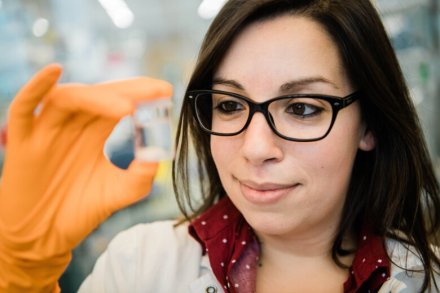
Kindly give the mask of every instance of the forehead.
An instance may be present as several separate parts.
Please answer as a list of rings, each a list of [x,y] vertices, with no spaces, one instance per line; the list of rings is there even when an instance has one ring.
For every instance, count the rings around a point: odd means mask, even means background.
[[[227,52],[215,73],[214,78],[237,80],[245,89],[252,88],[256,90],[262,86],[266,91],[268,87],[277,87],[291,80],[321,78],[329,81],[334,84],[336,89],[349,87],[348,80],[338,49],[331,37],[321,25],[307,17],[287,15],[251,24],[238,35]]]

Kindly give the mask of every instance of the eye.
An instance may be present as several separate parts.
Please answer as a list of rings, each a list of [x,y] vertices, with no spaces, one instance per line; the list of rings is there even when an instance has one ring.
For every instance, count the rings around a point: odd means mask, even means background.
[[[225,101],[222,101],[218,103],[214,108],[222,113],[226,114],[240,111],[244,109],[244,106],[240,103],[236,101],[229,100]]]
[[[303,117],[307,117],[317,115],[323,110],[321,108],[313,105],[302,102],[298,102],[289,105],[286,110],[287,113],[290,113],[299,116]]]

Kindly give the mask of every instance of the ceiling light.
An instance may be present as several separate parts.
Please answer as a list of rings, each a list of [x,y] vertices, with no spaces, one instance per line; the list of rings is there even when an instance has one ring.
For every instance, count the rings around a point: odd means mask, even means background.
[[[134,15],[132,11],[124,0],[98,0],[106,12],[109,16],[116,27],[121,28],[127,28],[131,26],[134,20]]]
[[[225,4],[226,0],[203,0],[201,4],[200,4],[198,8],[198,12],[199,16],[205,19],[210,19],[216,16],[223,6]]]
[[[43,18],[38,18],[34,23],[32,29],[34,36],[39,37],[41,37],[46,34],[49,28],[49,22],[47,19]]]

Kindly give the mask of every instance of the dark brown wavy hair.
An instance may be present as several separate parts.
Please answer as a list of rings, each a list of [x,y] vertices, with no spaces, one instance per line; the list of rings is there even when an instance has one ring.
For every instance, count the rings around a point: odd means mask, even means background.
[[[368,152],[358,151],[339,229],[332,248],[333,260],[341,266],[340,257],[348,252],[342,248],[342,239],[347,233],[360,231],[366,220],[380,236],[396,239],[416,249],[424,266],[425,276],[422,291],[435,285],[434,275],[440,266],[440,261],[431,245],[439,246],[440,210],[439,187],[415,110],[394,51],[376,10],[369,0],[229,0],[213,21],[204,39],[195,69],[186,90],[210,89],[215,71],[233,41],[247,25],[286,15],[297,15],[307,17],[322,25],[333,39],[339,51],[351,82],[362,94],[360,101],[363,118],[377,140],[375,150]],[[193,116],[189,101],[185,98],[183,102],[176,140],[177,155],[173,165],[173,183],[178,203],[188,221],[200,214],[225,195],[210,151],[210,137],[199,128]],[[200,186],[200,196],[194,196],[194,186]]]

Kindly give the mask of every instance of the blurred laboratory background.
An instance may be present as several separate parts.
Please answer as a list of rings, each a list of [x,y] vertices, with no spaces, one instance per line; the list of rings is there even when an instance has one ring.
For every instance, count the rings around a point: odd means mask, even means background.
[[[64,68],[62,82],[92,83],[143,75],[169,80],[175,86],[174,105],[177,114],[185,86],[197,57],[198,49],[212,18],[223,4],[224,0],[0,0],[0,124],[4,126],[8,106],[18,89],[39,69],[45,65],[54,62],[62,64]],[[439,172],[440,157],[440,0],[375,0],[397,53],[412,93],[413,98],[419,112],[431,154]],[[137,223],[177,217],[178,213],[171,186],[171,162],[163,162],[150,197],[113,215],[82,243],[74,252],[73,260],[60,281],[63,292],[75,292],[84,278],[91,270],[96,259],[116,233]],[[132,130],[131,119],[122,120],[108,141],[105,151],[113,162],[123,168],[133,159]]]

